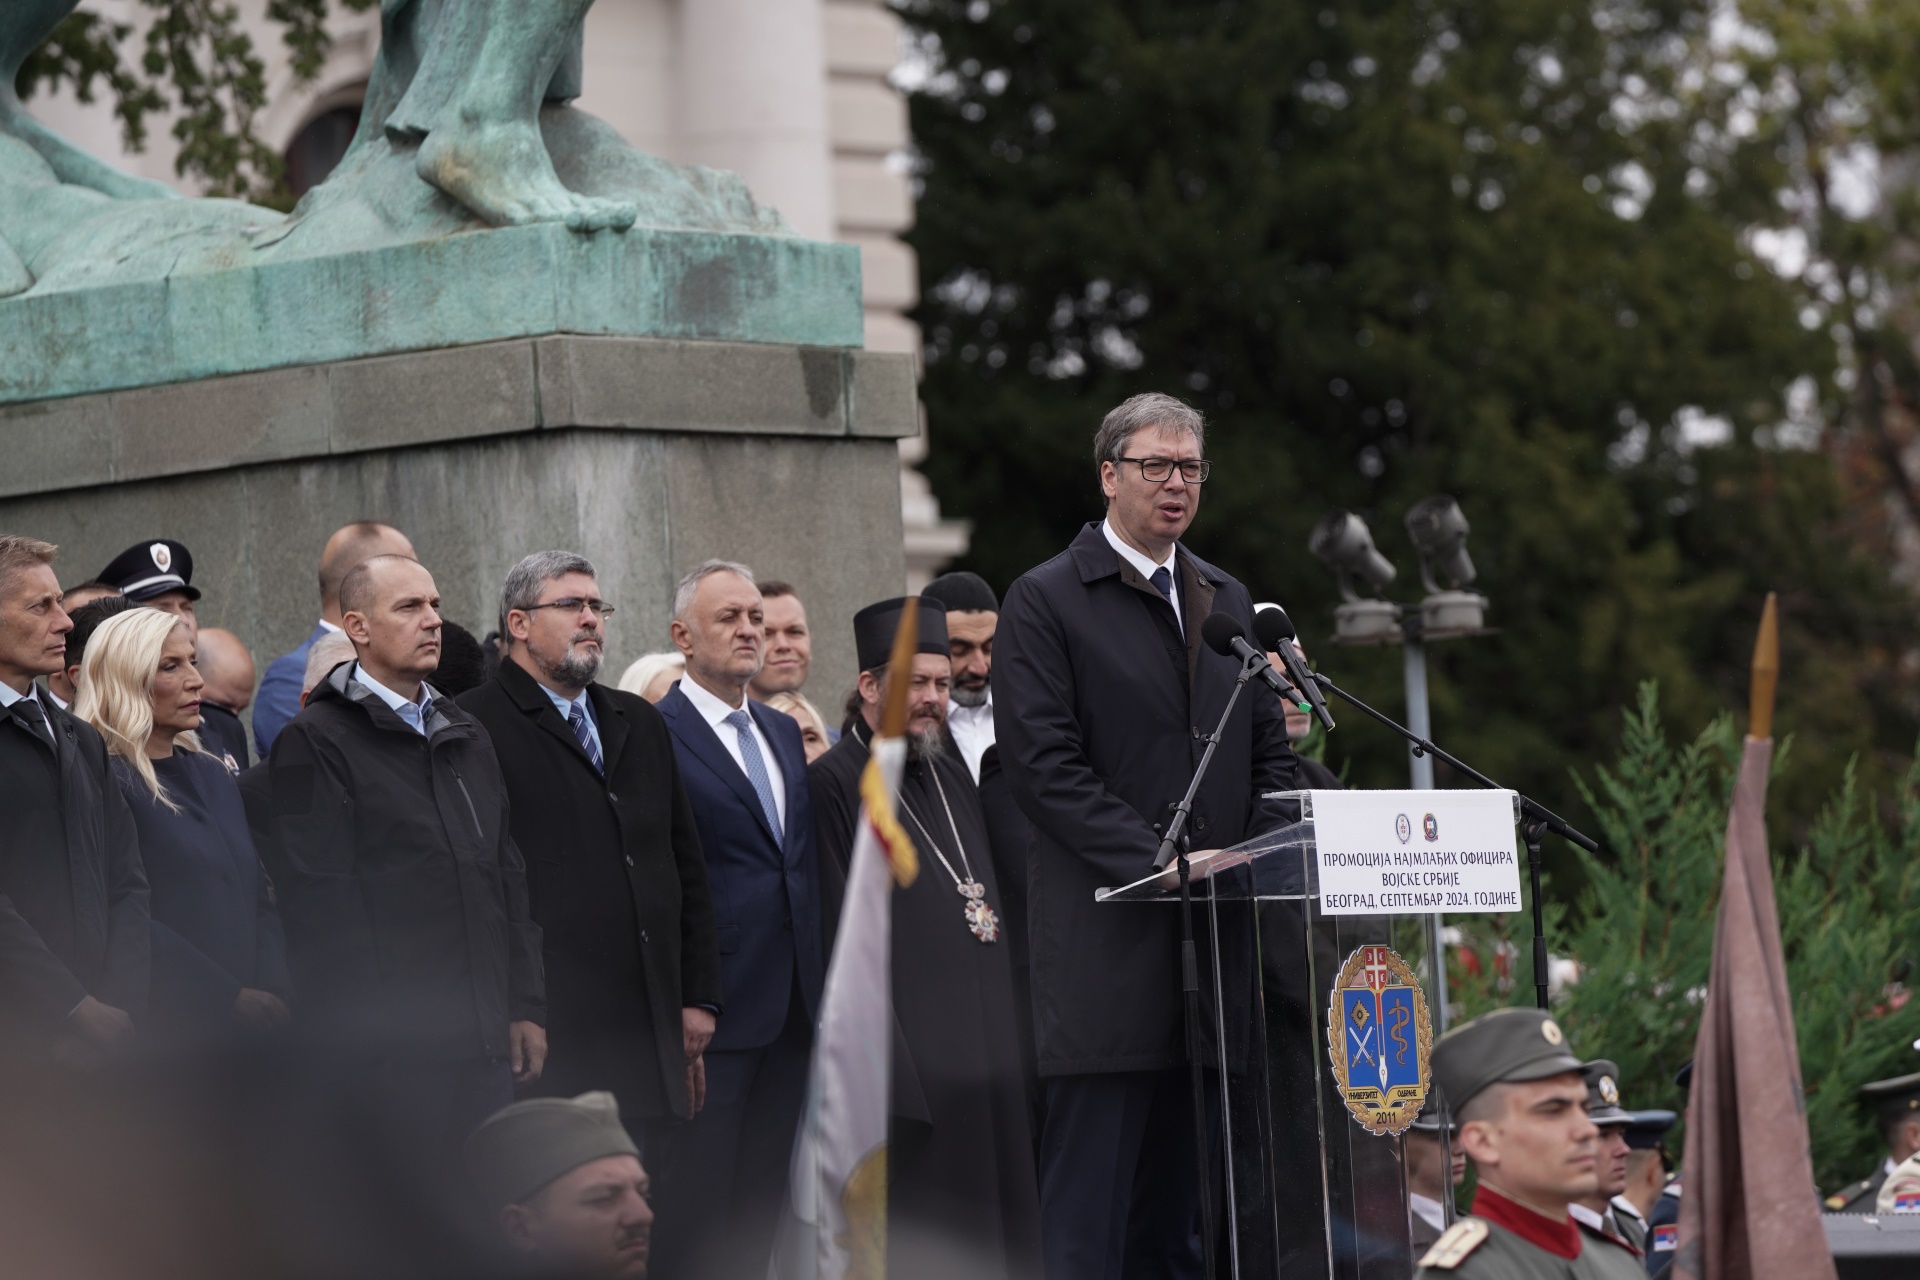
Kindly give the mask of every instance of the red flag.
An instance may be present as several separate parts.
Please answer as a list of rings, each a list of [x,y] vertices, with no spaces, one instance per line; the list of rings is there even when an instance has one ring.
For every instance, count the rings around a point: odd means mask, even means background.
[[[1771,758],[1771,711],[1778,664],[1776,605],[1769,595],[1754,658],[1753,733],[1746,739],[1727,832],[1725,866],[1706,1001],[1696,1043],[1687,1125],[1675,1274],[1678,1280],[1828,1280],[1835,1276],[1812,1171],[1803,1087],[1768,852],[1764,812]]]

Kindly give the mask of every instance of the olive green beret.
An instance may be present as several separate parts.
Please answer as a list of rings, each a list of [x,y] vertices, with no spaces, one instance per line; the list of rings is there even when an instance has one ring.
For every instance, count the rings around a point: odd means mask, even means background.
[[[489,1206],[496,1208],[524,1202],[559,1177],[593,1160],[616,1155],[639,1156],[637,1147],[621,1123],[617,1101],[612,1093],[597,1090],[571,1098],[535,1098],[514,1103],[491,1115],[467,1140],[464,1151],[470,1175]]]
[[[1534,1008],[1507,1007],[1487,1013],[1447,1032],[1434,1046],[1431,1058],[1432,1074],[1454,1115],[1491,1084],[1532,1081],[1566,1073],[1582,1073],[1585,1065],[1571,1050],[1559,1025],[1546,1011]]]

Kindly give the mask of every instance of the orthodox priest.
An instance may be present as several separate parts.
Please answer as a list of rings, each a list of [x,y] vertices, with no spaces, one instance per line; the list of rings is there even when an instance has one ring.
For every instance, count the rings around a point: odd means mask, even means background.
[[[951,667],[944,608],[929,598],[918,602],[918,649],[910,672],[888,670],[893,642],[906,601],[901,597],[869,606],[854,617],[860,679],[840,741],[809,768],[829,929],[835,928],[861,810],[858,787],[891,680],[909,679],[908,762],[902,778],[897,815],[919,850],[920,872],[913,885],[893,892],[892,975],[895,1022],[888,1203],[888,1273],[923,1280],[1037,1280],[1041,1273],[1039,1208],[1004,925],[986,825],[971,775],[945,732]]]

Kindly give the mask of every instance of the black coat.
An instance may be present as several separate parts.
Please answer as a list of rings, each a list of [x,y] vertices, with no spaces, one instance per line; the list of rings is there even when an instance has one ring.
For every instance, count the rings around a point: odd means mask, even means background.
[[[230,769],[236,774],[251,765],[251,756],[246,728],[237,714],[223,706],[209,702],[203,702],[198,735],[203,746],[217,760],[231,760]]]
[[[14,719],[10,710],[0,710],[0,923],[0,1053],[48,1051],[72,1009],[89,995],[140,1020],[147,1006],[150,966],[149,896],[133,818],[113,774],[103,740],[95,729],[40,699],[58,749]]]
[[[988,844],[987,825],[966,766],[956,753],[934,763],[909,761],[902,778],[899,819],[919,852],[919,875],[911,886],[893,889],[891,989],[898,1037],[893,1052],[892,1143],[888,1159],[888,1273],[938,1280],[1040,1276],[1039,1206],[1007,936],[982,944],[970,930],[959,891],[939,855],[961,876],[970,867],[996,913],[1005,909]],[[809,768],[828,917],[837,922],[861,815],[859,779],[870,758],[868,726],[859,722]],[[967,858],[955,851],[955,829]]]
[[[261,989],[291,1000],[282,933],[248,826],[239,789],[223,761],[207,753],[181,751],[152,763],[174,809],[157,800],[128,761],[115,759],[115,772],[135,818],[150,886],[153,950],[150,1024],[162,1037],[199,1042],[221,1039],[235,1031],[233,1005],[241,988]]]
[[[507,1056],[509,1021],[545,1022],[540,930],[529,915],[524,864],[509,831],[506,786],[486,731],[450,700],[435,698],[425,738],[367,688],[348,679],[357,667],[345,663],[314,689],[304,710],[274,739],[269,776],[276,842],[278,902],[304,1019],[375,1053],[447,1060]]]
[[[1171,810],[1185,791],[1238,674],[1238,663],[1203,646],[1200,625],[1210,612],[1226,612],[1252,633],[1252,600],[1242,584],[1181,548],[1177,553],[1186,642],[1164,597],[1114,552],[1096,523],[1086,526],[1067,551],[1024,575],[1008,592],[995,635],[996,743],[1017,800],[1033,825],[1029,849],[1029,949],[1039,1070],[1044,1075],[1165,1069],[1183,1060],[1177,912],[1157,904],[1096,904],[1094,892],[1147,876]],[[1193,809],[1192,848],[1221,848],[1291,819],[1290,806],[1259,796],[1291,788],[1297,771],[1278,699],[1256,681],[1240,698]]]
[[[505,661],[494,680],[460,697],[460,704],[489,732],[506,778],[514,840],[525,858],[532,913],[544,939],[550,1057],[536,1091],[557,1097],[611,1089],[627,1118],[687,1117],[681,1009],[721,1003],[719,963],[711,896],[694,819],[664,720],[644,698],[595,684],[588,691],[601,739],[605,776],[600,775],[543,688],[517,662]]]

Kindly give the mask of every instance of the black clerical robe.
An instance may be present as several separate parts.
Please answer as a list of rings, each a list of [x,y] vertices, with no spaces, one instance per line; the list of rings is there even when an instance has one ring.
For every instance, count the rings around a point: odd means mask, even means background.
[[[910,760],[903,777],[900,821],[919,849],[920,871],[914,885],[893,892],[893,1000],[897,1027],[889,1166],[888,1271],[920,1280],[970,1280],[1005,1277],[1037,1280],[1041,1273],[1038,1196],[1016,1029],[1009,950],[1004,934],[985,944],[970,930],[963,897],[934,847],[963,879],[969,867],[996,913],[1002,908],[985,823],[973,781],[961,760],[949,756],[932,764]],[[836,927],[860,811],[858,780],[869,759],[870,730],[858,723],[809,769],[829,934]]]

